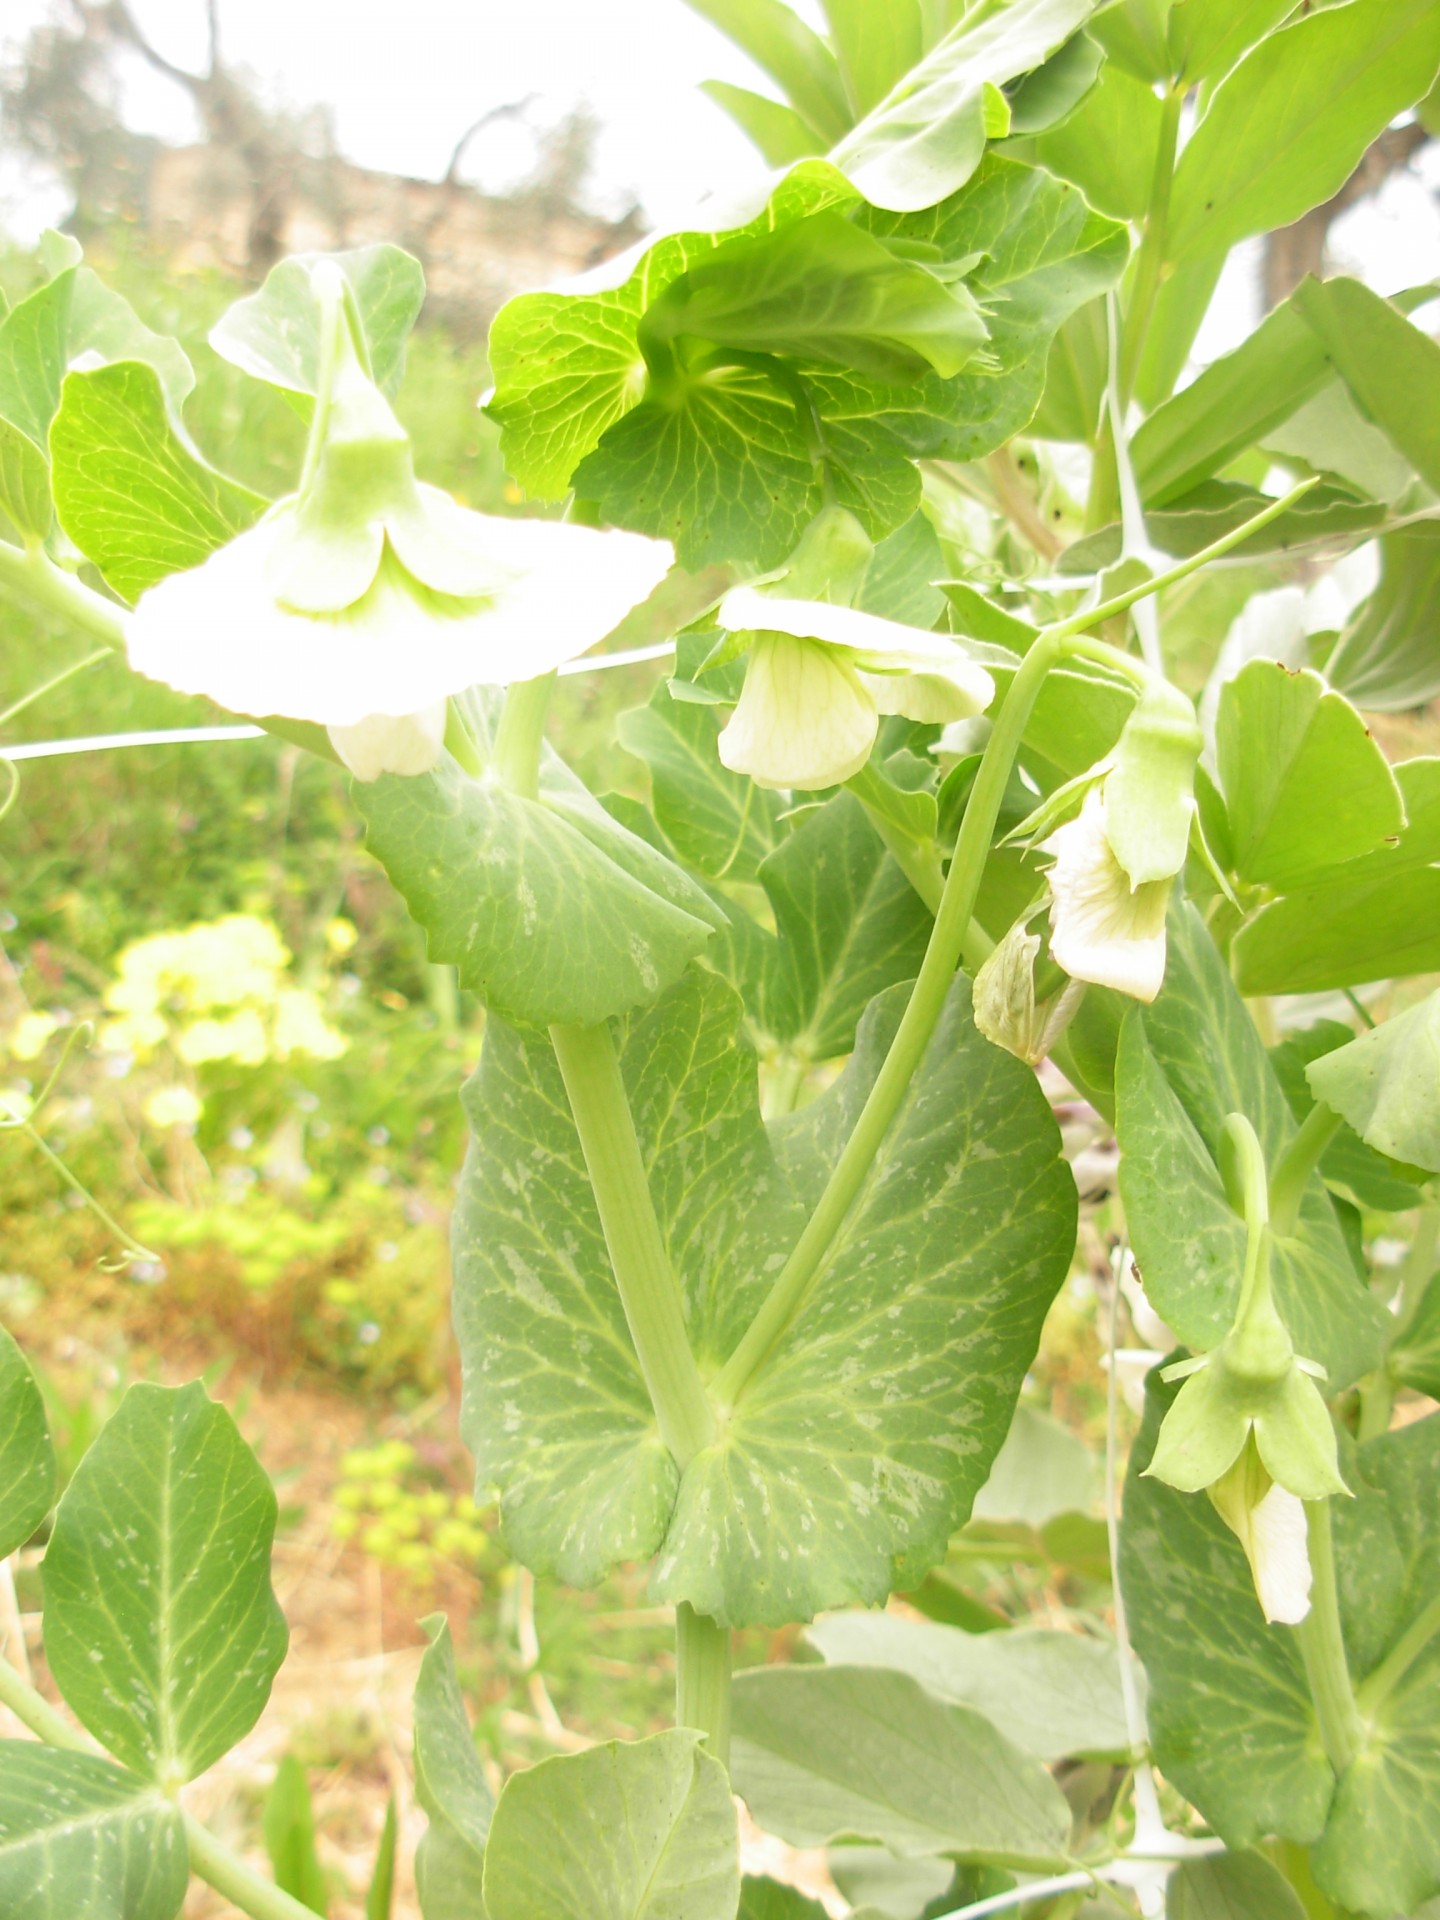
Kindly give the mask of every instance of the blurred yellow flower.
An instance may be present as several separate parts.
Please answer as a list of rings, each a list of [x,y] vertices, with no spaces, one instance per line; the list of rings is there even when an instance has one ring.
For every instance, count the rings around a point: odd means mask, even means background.
[[[143,1106],[144,1116],[149,1123],[159,1129],[193,1126],[198,1120],[203,1109],[201,1100],[191,1091],[181,1085],[159,1089],[148,1097]]]
[[[60,1024],[52,1015],[42,1012],[28,1012],[20,1017],[11,1032],[8,1045],[12,1057],[20,1061],[31,1061],[37,1059]]]

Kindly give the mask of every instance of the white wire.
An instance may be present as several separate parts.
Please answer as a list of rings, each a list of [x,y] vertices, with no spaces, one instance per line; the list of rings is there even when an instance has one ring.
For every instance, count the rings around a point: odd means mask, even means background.
[[[226,725],[206,727],[156,730],[89,736],[0,747],[0,761],[21,762],[118,749],[159,745],[197,744],[266,738],[265,729],[251,725]],[[674,640],[565,663],[557,671],[566,676],[611,669],[670,657],[676,649]]]

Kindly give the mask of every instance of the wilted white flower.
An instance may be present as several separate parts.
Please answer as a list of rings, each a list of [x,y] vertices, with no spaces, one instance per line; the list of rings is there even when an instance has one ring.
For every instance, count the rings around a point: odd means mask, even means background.
[[[728,631],[754,633],[741,697],[719,740],[721,762],[767,788],[812,790],[839,784],[857,773],[870,756],[882,714],[898,713],[920,722],[944,723],[980,713],[995,696],[991,675],[949,638],[827,602],[780,598],[749,588],[735,588],[720,603],[719,624]]]
[[[1113,988],[1147,1003],[1154,1000],[1163,982],[1165,967],[1165,919],[1172,883],[1170,879],[1133,884],[1114,853],[1105,830],[1106,799],[1103,784],[1088,791],[1078,816],[1060,827],[1042,843],[1042,850],[1055,856],[1048,877],[1052,897],[1050,950],[1055,962],[1075,979]]]
[[[133,667],[184,692],[203,694],[240,713],[324,723],[337,750],[360,779],[423,772],[437,762],[443,741],[446,697],[476,683],[504,684],[545,674],[598,642],[658,584],[673,560],[669,545],[628,533],[482,515],[415,481],[409,437],[363,367],[334,266],[323,262],[313,280],[333,336],[333,378],[318,400],[305,474],[298,492],[196,568],[171,576],[141,596],[126,630]]]

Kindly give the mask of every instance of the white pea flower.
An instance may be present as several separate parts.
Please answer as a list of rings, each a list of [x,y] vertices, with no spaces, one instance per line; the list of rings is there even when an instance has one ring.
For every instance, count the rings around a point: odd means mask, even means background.
[[[1172,879],[1133,883],[1115,855],[1106,833],[1106,795],[1102,784],[1087,792],[1080,813],[1041,843],[1042,850],[1055,856],[1047,877],[1052,895],[1050,952],[1056,963],[1075,979],[1110,987],[1146,1003],[1153,1002],[1164,980],[1166,951],[1165,922]]]
[[[995,695],[991,675],[947,637],[827,602],[782,598],[741,586],[728,593],[719,608],[719,623],[726,631],[754,633],[742,694],[718,744],[722,763],[766,788],[813,790],[843,783],[865,765],[877,735],[880,715],[897,713],[920,722],[945,723],[981,713]]]
[[[1292,1491],[1271,1480],[1252,1438],[1232,1467],[1207,1490],[1224,1522],[1240,1540],[1250,1563],[1257,1594],[1267,1622],[1296,1625],[1308,1615],[1313,1576],[1308,1551],[1308,1524],[1304,1504]]]
[[[196,568],[171,576],[142,595],[126,626],[130,663],[141,673],[244,714],[286,717],[325,724],[337,751],[359,779],[424,772],[440,758],[448,696],[477,683],[499,684],[539,677],[598,642],[661,581],[674,557],[668,544],[622,532],[482,515],[415,481],[411,442],[363,365],[337,269],[323,262],[313,276],[333,354],[328,387],[322,386],[300,489]]]

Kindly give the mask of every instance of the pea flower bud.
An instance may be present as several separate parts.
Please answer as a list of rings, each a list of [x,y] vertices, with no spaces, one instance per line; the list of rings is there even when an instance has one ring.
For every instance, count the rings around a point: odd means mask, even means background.
[[[285,716],[324,724],[338,753],[359,779],[425,772],[440,758],[449,695],[477,683],[502,684],[541,676],[601,640],[662,578],[673,558],[667,544],[622,532],[482,515],[415,479],[411,441],[369,373],[362,333],[343,277],[332,262],[320,262],[310,281],[321,309],[321,378],[299,490],[198,567],[169,577],[142,595],[127,625],[128,656],[137,671],[245,714]]]
[[[1079,814],[1040,843],[1055,859],[1048,875],[1051,897],[1051,955],[1072,978],[1110,987],[1149,1004],[1158,994],[1165,972],[1165,920],[1172,883],[1184,866],[1194,808],[1193,782],[1202,736],[1187,696],[1158,678],[1147,684],[1110,755],[1077,783],[1086,789]]]
[[[1326,1404],[1315,1382],[1324,1372],[1316,1363],[1298,1358],[1273,1299],[1270,1270],[1271,1241],[1263,1156],[1252,1128],[1242,1115],[1229,1116],[1222,1141],[1222,1164],[1232,1201],[1242,1206],[1248,1229],[1246,1265],[1238,1311],[1230,1332],[1213,1352],[1165,1369],[1164,1378],[1185,1381],[1165,1418],[1147,1473],[1186,1493],[1208,1490],[1215,1506],[1245,1548],[1267,1619],[1297,1622],[1308,1610],[1309,1577],[1304,1503],[1349,1492],[1339,1471],[1336,1437]]]
[[[1039,935],[1029,933],[1023,918],[1012,926],[977,971],[972,990],[973,1014],[977,1028],[987,1039],[1032,1065],[1038,1065],[1049,1053],[1071,1019],[1085,988],[1072,978],[1056,997],[1036,1004],[1034,970],[1041,943]]]

